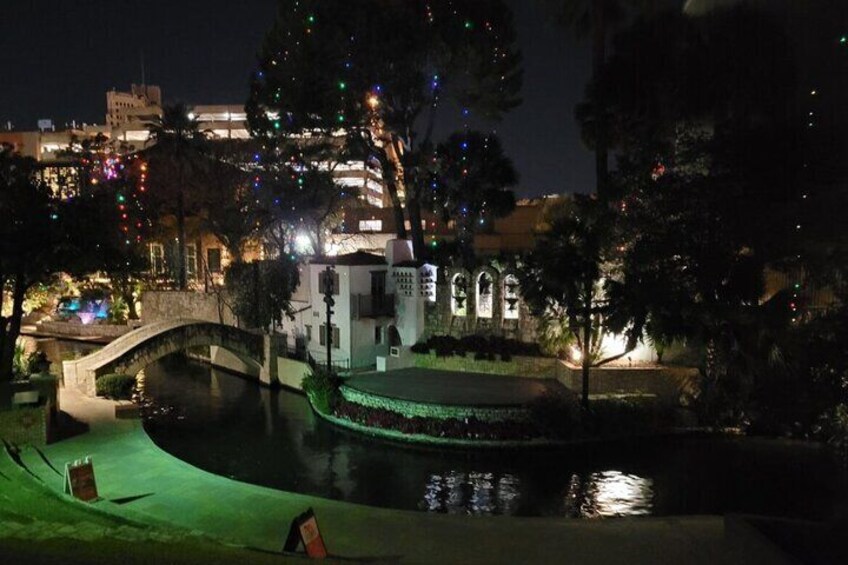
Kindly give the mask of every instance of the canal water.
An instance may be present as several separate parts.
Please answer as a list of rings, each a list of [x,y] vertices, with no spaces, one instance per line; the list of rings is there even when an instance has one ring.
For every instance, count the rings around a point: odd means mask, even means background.
[[[745,438],[678,438],[538,451],[466,451],[426,449],[382,442],[340,430],[315,417],[303,396],[287,391],[270,391],[237,376],[172,355],[146,368],[140,376],[142,412],[147,433],[160,448],[202,469],[231,478],[268,487],[368,505],[429,512],[587,518],[615,516],[747,513],[823,520],[848,509],[845,470],[828,450],[812,444]]]

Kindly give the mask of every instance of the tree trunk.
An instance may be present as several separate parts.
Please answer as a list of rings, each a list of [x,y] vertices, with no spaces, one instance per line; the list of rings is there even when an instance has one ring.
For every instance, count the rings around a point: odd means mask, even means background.
[[[178,252],[178,282],[180,290],[187,290],[186,264],[186,237],[185,222],[184,193],[181,185],[178,194],[177,210]]]
[[[600,89],[595,93],[597,107],[596,111],[595,132],[595,162],[597,195],[603,199],[608,196],[608,143],[606,128],[606,112],[607,108],[604,93]],[[592,56],[593,79],[597,80],[601,75],[606,59],[606,24],[605,1],[595,0],[592,4],[593,41]]]
[[[417,199],[407,198],[407,207],[410,223],[410,229],[415,259],[424,259],[427,251],[424,239],[424,232],[422,226],[422,222],[420,205]]]
[[[581,358],[582,384],[581,404],[584,409],[589,409],[589,389],[590,369],[592,364],[591,353],[592,322],[590,307],[585,310],[583,325],[583,334]]]
[[[12,315],[8,319],[8,325],[3,328],[4,333],[2,343],[2,350],[0,350],[0,382],[5,381],[11,381],[13,374],[13,362],[16,344],[20,333],[21,322],[23,314],[23,304],[27,288],[23,275],[18,273],[15,278],[15,285],[13,291],[13,296]]]
[[[397,236],[402,239],[406,239],[407,235],[404,220],[403,204],[400,199],[397,188],[397,168],[388,153],[388,147],[376,152],[381,165],[383,181],[390,198],[393,209]],[[387,143],[395,143],[392,141]]]

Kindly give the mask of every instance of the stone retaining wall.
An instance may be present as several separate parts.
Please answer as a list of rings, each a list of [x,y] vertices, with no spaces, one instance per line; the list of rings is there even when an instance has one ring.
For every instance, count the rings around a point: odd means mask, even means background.
[[[341,390],[342,396],[349,402],[370,408],[383,409],[398,413],[408,417],[417,417],[434,418],[443,420],[452,418],[461,419],[473,417],[484,422],[525,421],[529,419],[529,410],[522,406],[471,406],[449,405],[420,402],[383,396],[358,390],[352,387],[342,385]]]
[[[603,367],[590,369],[589,394],[642,394],[655,395],[662,404],[669,406],[678,406],[682,397],[695,395],[699,388],[699,369],[683,367],[650,367],[642,368]],[[582,375],[581,368],[561,361],[561,368],[558,379],[561,384],[578,394],[582,391]]]
[[[209,293],[194,291],[145,291],[141,297],[142,306],[141,310],[142,323],[147,324],[177,318],[188,318],[229,325],[236,326],[237,321],[235,316],[226,304],[227,300],[225,294]]]
[[[414,367],[461,372],[470,372],[534,378],[557,379],[559,368],[559,362],[556,358],[513,356],[510,361],[504,361],[474,360],[474,354],[469,352],[464,356],[437,357],[433,352],[425,354],[414,354]]]
[[[128,325],[102,324],[91,324],[87,325],[79,323],[64,322],[58,321],[42,321],[37,326],[40,332],[51,334],[78,337],[104,337],[115,338],[132,331],[135,327]]]

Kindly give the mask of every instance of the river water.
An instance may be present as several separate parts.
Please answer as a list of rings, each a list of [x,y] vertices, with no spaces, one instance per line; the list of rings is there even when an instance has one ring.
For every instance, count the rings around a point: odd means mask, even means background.
[[[343,431],[315,417],[303,396],[287,391],[271,391],[243,378],[174,356],[148,366],[140,376],[140,396],[145,429],[155,443],[168,452],[204,470],[242,481],[279,489],[369,505],[430,512],[588,518],[614,516],[749,513],[823,520],[848,509],[846,470],[827,449],[815,444],[746,438],[685,438],[645,440],[551,450],[474,452],[416,447],[387,443]]]

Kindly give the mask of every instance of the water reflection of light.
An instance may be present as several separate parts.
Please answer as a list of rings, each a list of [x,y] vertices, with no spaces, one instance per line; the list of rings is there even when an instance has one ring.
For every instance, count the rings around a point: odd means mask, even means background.
[[[466,472],[451,471],[443,475],[439,474],[430,475],[426,483],[424,497],[420,504],[421,508],[431,512],[474,514],[512,514],[517,506],[520,494],[520,483],[517,477],[507,474],[498,476],[490,472]]]
[[[588,477],[572,476],[565,499],[566,514],[576,517],[598,517],[650,515],[653,508],[653,480],[617,471],[604,471],[590,474]]]

